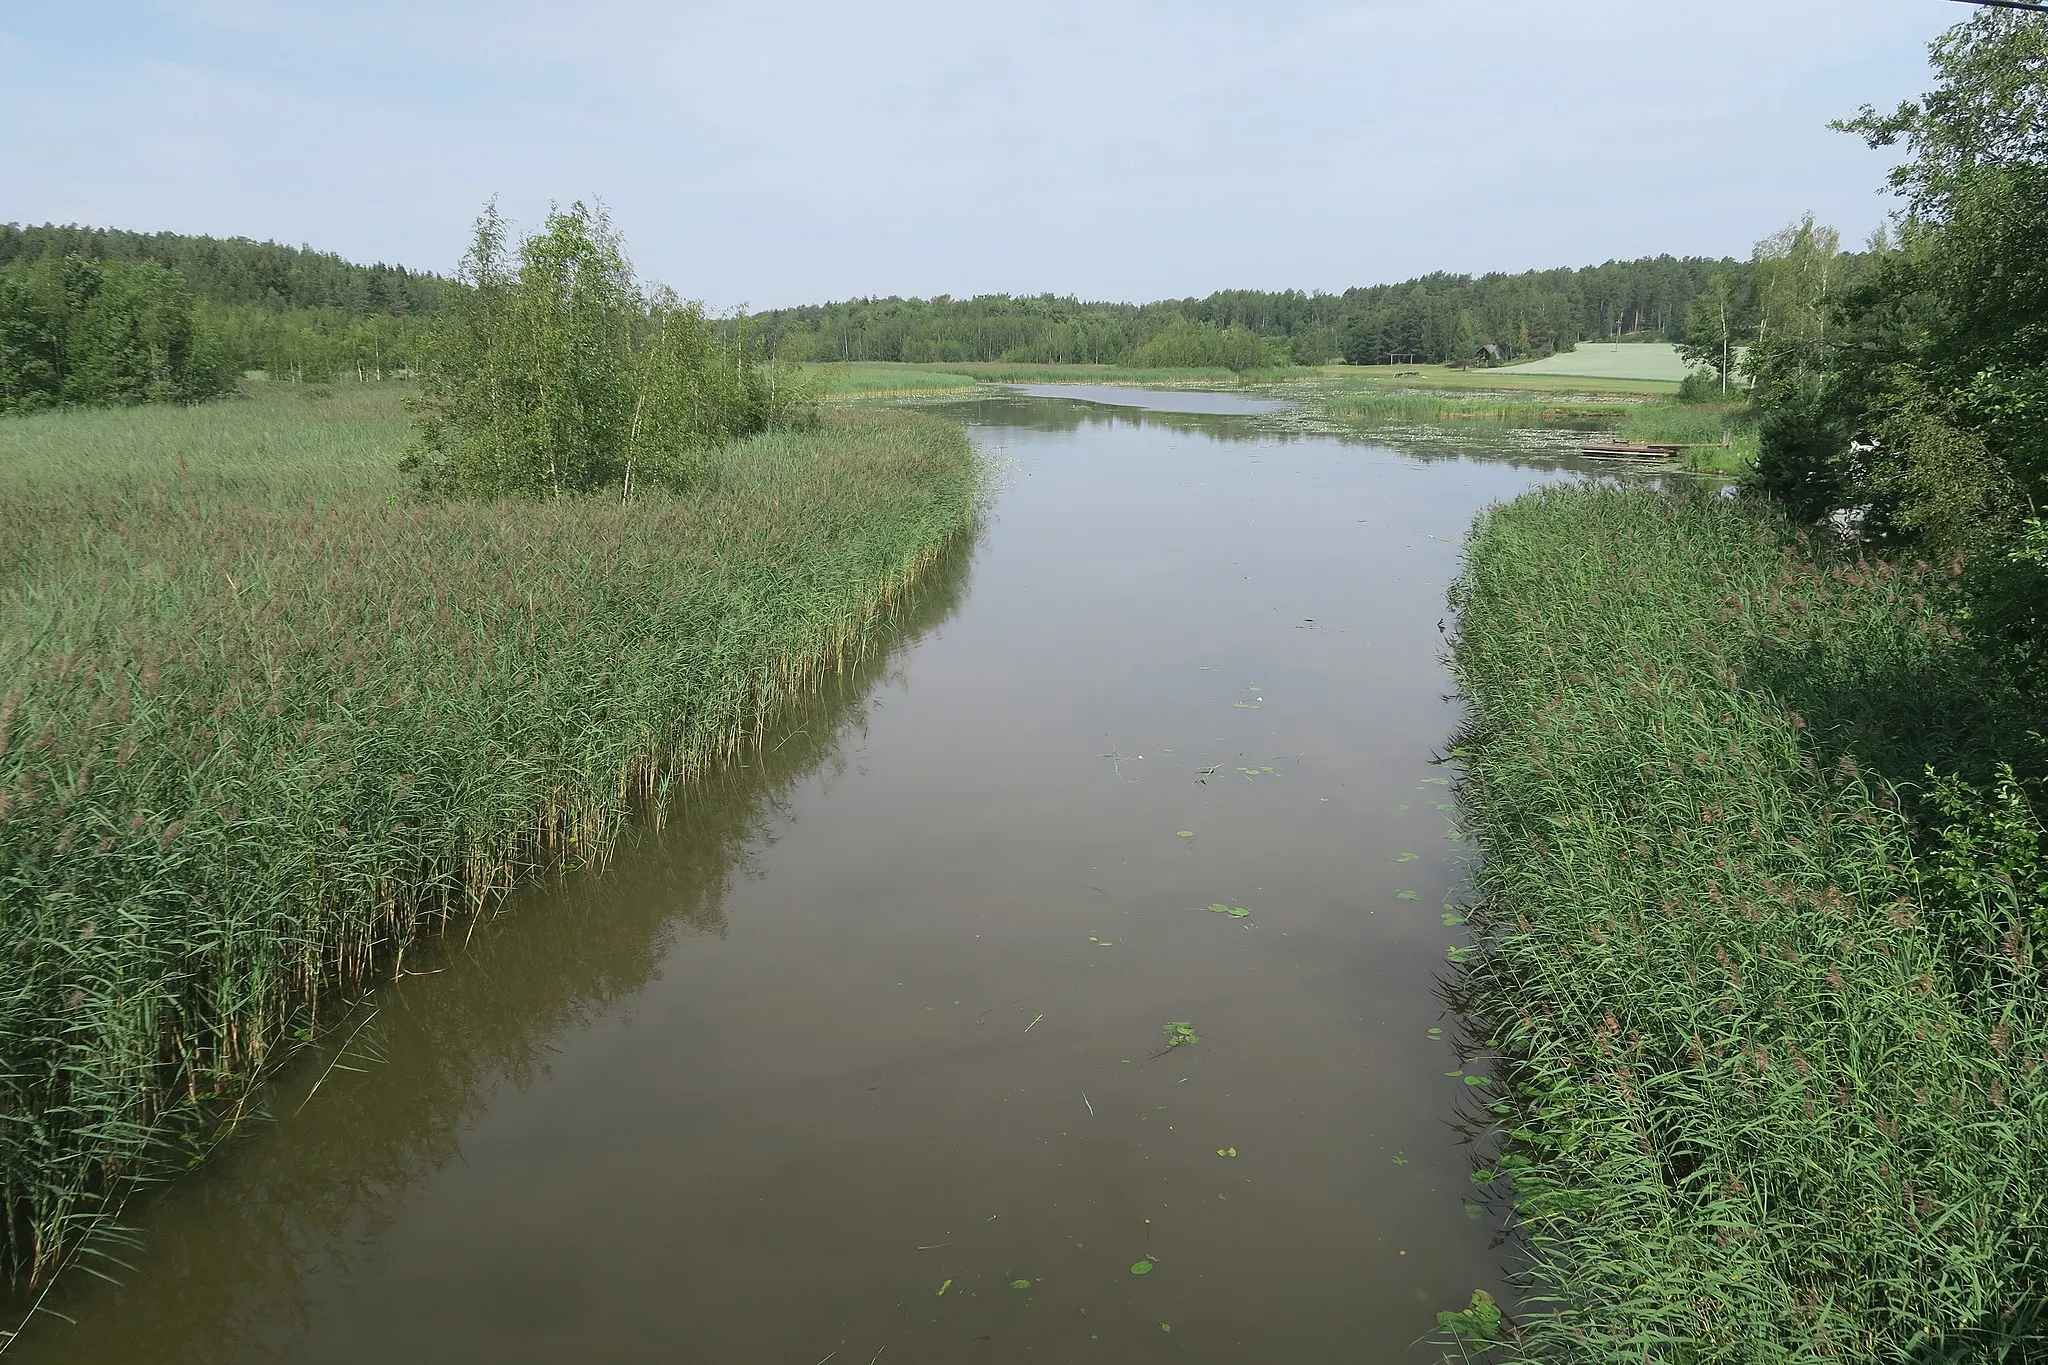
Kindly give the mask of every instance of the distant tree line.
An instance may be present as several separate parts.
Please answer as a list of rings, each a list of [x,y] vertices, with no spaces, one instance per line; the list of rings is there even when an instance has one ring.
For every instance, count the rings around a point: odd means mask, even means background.
[[[1145,304],[1088,302],[1054,295],[860,299],[758,313],[749,321],[779,357],[812,360],[1141,364],[1161,351],[1145,349],[1170,332],[1172,354],[1223,357],[1201,361],[1241,369],[1288,363],[1319,364],[1340,358],[1352,364],[1471,363],[1489,346],[1502,358],[1536,358],[1587,340],[1622,335],[1644,340],[1683,341],[1690,305],[1716,275],[1747,283],[1748,262],[1661,256],[1584,268],[1472,276],[1440,273],[1396,284],[1353,288],[1340,294],[1235,290]]]
[[[0,279],[24,283],[61,274],[70,260],[117,280],[174,279],[193,302],[193,325],[213,344],[220,366],[231,376],[252,370],[295,379],[371,378],[418,370],[438,319],[461,289],[447,278],[398,266],[354,264],[335,254],[268,242],[73,226],[0,224]],[[0,295],[0,332],[34,326],[18,295]],[[138,401],[130,388],[92,398],[75,385],[53,401],[74,402]]]
[[[1474,276],[1443,273],[1335,293],[1240,290],[1141,304],[1091,302],[1053,295],[859,299],[759,313],[718,323],[728,340],[744,329],[767,354],[786,361],[1085,363],[1253,370],[1342,359],[1354,364],[1455,363],[1536,358],[1593,338],[1698,342],[1701,352],[1739,349],[1710,340],[1698,300],[1718,288],[1715,323],[1747,345],[1760,317],[1754,262],[1661,256],[1583,268]],[[0,225],[0,279],[44,278],[74,260],[123,278],[175,280],[192,300],[191,327],[219,372],[258,371],[296,381],[422,373],[445,321],[471,288],[465,281],[384,264],[356,265],[335,254],[266,242],[82,227]],[[39,387],[49,402],[134,401],[140,393],[188,395],[210,390],[154,377],[143,385]],[[0,331],[35,330],[11,294],[0,299]]]
[[[232,361],[177,271],[150,261],[105,261],[69,254],[0,273],[0,412],[29,411],[60,405],[100,405],[163,401],[194,401],[224,393],[238,377]]]

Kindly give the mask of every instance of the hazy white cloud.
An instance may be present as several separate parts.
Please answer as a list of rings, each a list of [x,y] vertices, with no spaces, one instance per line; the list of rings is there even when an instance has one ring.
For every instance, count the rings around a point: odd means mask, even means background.
[[[1659,252],[1743,253],[1754,239],[1810,207],[1858,239],[1880,220],[1882,159],[1824,125],[1866,101],[1888,103],[1923,88],[1925,43],[1958,13],[1934,0],[1732,0],[1710,12],[1624,0],[1464,0],[1460,3],[1079,4],[970,8],[924,0],[736,7],[625,0],[290,4],[237,0],[88,3],[0,12],[0,114],[19,135],[0,155],[0,219],[76,221],[272,237],[440,269],[454,264],[478,206],[495,193],[516,218],[534,220],[550,201],[598,194],[610,203],[644,272],[718,305],[787,303],[856,294],[1059,290],[1097,297],[1157,297],[1234,286],[1335,288],[1432,270],[1517,269]]]

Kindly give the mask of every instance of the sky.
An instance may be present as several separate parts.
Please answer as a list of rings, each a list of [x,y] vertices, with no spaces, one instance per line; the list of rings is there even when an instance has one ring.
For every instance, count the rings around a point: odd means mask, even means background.
[[[1926,43],[1970,11],[1948,0],[1728,0],[1702,7],[1629,0],[1408,0],[987,4],[906,0],[698,4],[668,0],[363,0],[315,5],[244,0],[6,0],[0,22],[0,222],[61,222],[271,239],[431,270],[455,268],[477,213],[493,196],[518,224],[536,226],[551,203],[596,198],[607,204],[641,274],[722,310],[865,296],[1054,292],[1115,301],[1183,297],[1225,288],[1337,290],[1431,272],[1511,271],[1657,254],[1747,255],[1752,243],[1809,210],[1860,243],[1892,208],[1878,190],[1891,157],[1825,125],[1869,102],[1885,108],[1927,87]]]

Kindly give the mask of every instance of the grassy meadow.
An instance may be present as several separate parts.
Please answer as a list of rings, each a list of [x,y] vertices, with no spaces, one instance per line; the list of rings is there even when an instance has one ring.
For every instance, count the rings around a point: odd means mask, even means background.
[[[822,399],[873,396],[892,396],[970,389],[976,381],[968,375],[888,362],[808,363],[802,367],[805,378]]]
[[[1495,373],[1518,376],[1559,376],[1576,378],[1662,381],[1675,384],[1683,380],[1692,367],[1671,343],[1582,341],[1574,348],[1535,360],[1501,367]]]
[[[237,402],[45,414],[0,422],[0,915],[8,933],[0,973],[0,1176],[7,1207],[0,1256],[17,1282],[44,1276],[133,1179],[181,1164],[269,1067],[318,1030],[327,1002],[398,964],[408,945],[542,864],[600,856],[630,808],[747,743],[776,708],[864,649],[908,587],[972,528],[980,501],[979,467],[959,428],[904,413],[828,412],[815,430],[758,435],[721,449],[689,492],[522,502],[422,500],[408,494],[395,468],[409,431],[401,386],[260,386]]]
[[[1855,561],[1810,543],[1771,513],[1743,500],[1587,486],[1527,495],[1477,525],[1459,586],[1455,670],[1470,716],[1455,745],[1461,806],[1480,851],[1467,945],[1452,949],[1455,1000],[1476,1023],[1470,1049],[1492,1074],[1480,1115],[1502,1135],[1499,1159],[1474,1178],[1507,1201],[1530,1266],[1510,1358],[1597,1361],[2035,1360],[2048,1330],[2048,1084],[2047,955],[2015,861],[1991,858],[1938,772],[1992,789],[2000,760],[2041,755],[2020,695],[1957,631],[1945,569]],[[2034,849],[2043,831],[2003,797],[1988,808],[2008,849]]]

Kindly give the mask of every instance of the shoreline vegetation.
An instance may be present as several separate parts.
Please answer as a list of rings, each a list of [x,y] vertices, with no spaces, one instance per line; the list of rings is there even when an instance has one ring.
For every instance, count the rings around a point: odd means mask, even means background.
[[[599,860],[628,813],[752,743],[777,709],[871,650],[905,597],[978,523],[983,475],[962,429],[915,414],[847,410],[695,449],[687,478],[608,497],[422,497],[409,490],[398,461],[414,428],[405,383],[251,384],[246,400],[42,413],[0,422],[0,526],[7,550],[0,636],[0,891],[9,938],[0,967],[5,1112],[29,1120],[0,1127],[0,1262],[16,1286],[43,1281],[131,1187],[185,1167],[252,1103],[252,1089],[356,990],[402,965],[406,948],[545,866]]]
[[[1758,448],[1758,418],[1745,397],[1683,393],[1679,381],[1431,365],[1394,368],[1333,365],[1242,373],[1216,368],[1137,369],[1106,365],[906,365],[889,362],[835,362],[802,367],[822,402],[837,404],[881,402],[970,391],[978,383],[1082,384],[1247,391],[1300,404],[1324,420],[1365,431],[1391,426],[1483,427],[1502,434],[1518,431],[1582,431],[1591,439],[1685,445],[1686,453],[1657,467],[1735,476],[1755,466]]]
[[[1506,1201],[1529,1263],[1511,1353],[1515,1359],[2018,1360],[2048,1324],[2041,1266],[2048,1255],[2048,1032],[2039,903],[2028,904],[2040,828],[2005,764],[2042,759],[2019,683],[1963,637],[1950,568],[1858,557],[1749,500],[1591,485],[1530,495],[1493,511],[1476,526],[1458,587],[1454,671],[1471,713],[1451,753],[1463,772],[1456,793],[1478,849],[1468,944],[1452,949],[1452,996],[1496,1074],[1487,1095],[1500,1155],[1474,1178]]]
[[[1765,321],[1737,363],[1751,384],[1759,454],[1737,497],[1591,484],[1527,495],[1480,518],[1456,588],[1453,666],[1469,715],[1452,748],[1460,808],[1477,849],[1467,943],[1451,948],[1450,997],[1495,1071],[1486,1106],[1498,1153],[1474,1178],[1497,1194],[1526,1258],[1513,1315],[1439,1317],[1466,1345],[1524,1360],[2029,1362],[2048,1349],[2048,634],[2048,375],[2039,342],[2048,281],[2034,245],[2048,228],[2048,138],[2042,135],[2048,20],[1984,8],[1930,45],[1936,89],[1885,114],[1868,107],[1837,127],[1906,154],[1889,178],[1909,207],[1856,258],[1809,216],[1758,244],[1751,281]]]

